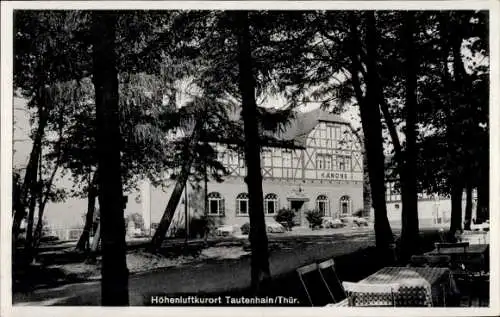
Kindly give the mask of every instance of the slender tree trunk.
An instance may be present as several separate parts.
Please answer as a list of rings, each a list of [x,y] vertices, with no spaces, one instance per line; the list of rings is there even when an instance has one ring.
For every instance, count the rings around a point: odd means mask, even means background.
[[[96,261],[96,256],[98,251],[99,245],[101,238],[101,225],[99,221],[93,238],[92,244],[86,258],[86,262],[91,263],[95,263]]]
[[[453,118],[455,114],[454,108],[459,104],[456,95],[456,91],[453,90],[451,77],[448,69],[449,65],[450,42],[449,17],[449,13],[440,13],[440,34],[442,50],[442,75],[443,89],[445,97],[444,102],[444,107],[446,115],[446,131],[447,147],[452,159],[448,162],[449,166],[445,166],[448,170],[448,182],[450,187],[452,208],[449,238],[453,239],[456,230],[461,229],[461,221],[462,197],[463,187],[458,180],[461,177],[458,169],[459,163],[459,157],[463,154],[456,151],[457,143],[456,145],[457,133],[456,129],[453,123]]]
[[[38,219],[34,234],[33,244],[35,249],[37,249],[40,243],[40,239],[42,234],[43,224],[43,216],[45,208],[49,198],[50,189],[53,183],[55,176],[59,169],[61,162],[58,160],[47,182],[46,187],[46,191],[42,201],[39,205]]]
[[[372,217],[374,216],[370,214],[371,212],[372,200],[371,195],[371,191],[370,182],[368,174],[368,163],[366,152],[365,150],[363,153],[363,206],[364,214]]]
[[[96,170],[89,184],[88,193],[88,204],[86,218],[84,228],[75,248],[77,250],[81,251],[85,251],[88,249],[89,243],[90,232],[94,222],[94,214],[96,202],[96,199],[98,195],[97,181],[98,174]]]
[[[97,145],[99,177],[98,179],[102,244],[102,280],[101,284],[102,306],[129,305],[128,290],[128,272],[126,260],[126,254],[127,250],[125,238],[124,205],[124,200],[121,175],[121,150],[122,142],[119,127],[119,110],[118,105],[119,101],[115,49],[115,34],[117,19],[116,13],[107,11],[94,11],[93,16],[92,32],[93,38],[93,79],[95,90],[96,113],[97,123]]]
[[[416,167],[417,169],[416,158],[417,154],[416,147],[416,128],[417,102],[416,98],[417,80],[417,65],[414,42],[415,22],[414,13],[410,11],[405,13],[404,32],[405,41],[406,69],[406,105],[405,109],[406,115],[406,125],[405,129],[406,143],[404,158],[402,190],[402,212],[401,255],[403,260],[409,260],[410,256],[414,254],[415,249],[418,245],[419,233],[417,186]]]
[[[473,191],[473,187],[471,182],[467,182],[466,187],[466,202],[465,213],[464,226],[464,230],[470,230],[472,218],[472,205],[473,201],[472,197]]]
[[[361,67],[358,57],[357,49],[360,47],[359,37],[357,29],[358,23],[353,13],[350,13],[349,17],[351,38],[351,72],[353,84],[360,108],[361,121],[365,140],[364,142],[368,166],[368,173],[370,182],[372,202],[374,210],[374,225],[376,240],[376,247],[385,252],[394,241],[392,233],[387,216],[387,211],[385,195],[385,160],[383,150],[383,142],[381,118],[376,90],[377,84],[375,69],[375,56],[368,54],[367,62],[366,95],[364,98],[361,89],[361,84],[358,75],[360,71]],[[377,47],[376,39],[371,32],[376,31],[372,29],[366,39],[367,43],[367,50],[373,52]],[[374,24],[374,12],[366,12],[366,18],[372,22],[367,24],[367,31],[370,30],[370,24]]]
[[[205,227],[203,232],[204,238],[204,242],[207,243],[209,232],[208,221],[207,216],[208,218],[208,179],[207,162],[205,158],[204,165],[204,213],[204,217],[207,222],[206,221]]]
[[[28,214],[26,234],[25,249],[25,253],[29,260],[33,259],[31,258],[33,247],[33,237],[34,221],[34,217],[37,201],[37,200],[41,195],[42,188],[41,183],[41,171],[38,172],[38,177],[34,181],[30,189],[30,193],[29,210]],[[39,154],[38,163],[39,170],[41,166],[41,157],[42,153],[40,148]]]
[[[477,205],[476,220],[484,220],[489,218],[489,212],[488,214],[489,204],[489,175],[483,175],[480,180],[477,190]]]
[[[183,158],[183,164],[172,193],[163,214],[158,227],[156,230],[151,242],[151,250],[155,251],[160,248],[170,225],[188,179],[194,158],[192,154],[200,139],[203,124],[201,119],[197,119],[194,126],[192,134],[184,149]]]
[[[449,233],[450,237],[453,237],[457,231],[462,229],[462,203],[463,191],[464,187],[461,181],[457,180],[452,184],[451,203],[451,214],[450,231]]]
[[[242,113],[244,124],[244,131],[245,139],[244,143],[245,159],[247,167],[247,173],[245,180],[247,184],[249,197],[250,223],[250,227],[249,238],[251,246],[251,285],[253,293],[258,295],[261,291],[261,283],[270,277],[268,245],[263,207],[263,197],[260,150],[260,140],[257,117],[257,107],[255,97],[255,81],[252,66],[251,45],[249,25],[248,11],[241,11],[234,14],[236,21],[238,41],[239,85],[240,92],[242,96]]]
[[[37,179],[39,159],[45,129],[47,122],[47,117],[46,110],[47,104],[45,88],[40,87],[35,97],[38,108],[38,116],[39,120],[38,125],[33,142],[33,146],[26,169],[22,186],[20,187],[19,196],[19,202],[14,215],[12,233],[12,240],[14,244],[19,234],[21,223],[26,214],[25,210],[28,204],[28,191],[36,185]]]

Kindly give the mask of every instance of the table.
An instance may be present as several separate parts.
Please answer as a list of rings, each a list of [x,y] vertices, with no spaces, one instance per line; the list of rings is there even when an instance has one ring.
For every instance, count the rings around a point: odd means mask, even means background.
[[[458,294],[459,292],[454,281],[450,270],[446,268],[418,267],[386,267],[364,279],[359,283],[386,284],[398,283],[400,286],[396,299],[396,306],[445,306],[445,298]]]
[[[467,262],[473,259],[477,264],[473,266],[478,268],[476,269],[487,271],[489,270],[489,244],[472,244],[465,248],[465,252],[463,247],[457,248],[441,248],[439,251],[435,249],[429,252],[425,253],[425,255],[449,255],[453,263],[460,263]]]
[[[485,244],[489,243],[489,231],[464,231],[464,232],[459,238],[461,242],[469,242],[470,245],[477,244]]]
[[[486,254],[488,250],[489,244],[470,244],[469,246],[464,248],[465,247],[449,248],[442,248],[438,251],[439,250],[435,249],[429,252],[425,253],[427,255],[464,255],[464,253],[467,255],[484,255]]]

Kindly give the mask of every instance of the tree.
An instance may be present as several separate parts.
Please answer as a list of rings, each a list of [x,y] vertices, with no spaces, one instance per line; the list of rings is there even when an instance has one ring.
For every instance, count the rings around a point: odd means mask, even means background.
[[[385,162],[383,150],[383,143],[381,119],[380,112],[377,101],[378,97],[377,86],[376,63],[377,39],[374,12],[365,12],[365,18],[367,57],[367,63],[366,94],[364,97],[361,91],[361,86],[358,75],[361,71],[361,67],[358,57],[359,51],[357,51],[359,38],[357,30],[357,26],[356,17],[351,13],[349,17],[351,42],[351,75],[358,102],[360,107],[361,120],[365,139],[365,149],[367,154],[372,201],[375,212],[375,224],[376,244],[378,248],[385,249],[393,242],[392,233],[388,222],[385,198]]]
[[[75,248],[77,250],[84,251],[88,250],[89,246],[90,231],[91,231],[94,221],[94,214],[96,202],[96,199],[98,195],[97,183],[98,183],[97,179],[98,175],[95,171],[88,186],[88,203],[84,226],[83,231],[79,239]]]
[[[419,235],[417,199],[416,158],[416,141],[417,133],[416,129],[417,115],[417,98],[416,94],[417,88],[417,64],[414,40],[415,26],[415,13],[409,11],[404,13],[403,36],[405,43],[406,83],[406,103],[405,107],[406,117],[405,133],[406,141],[406,147],[404,155],[404,165],[402,168],[402,175],[404,179],[402,191],[402,218],[401,247],[403,260],[408,260],[413,253],[418,241]]]
[[[346,105],[357,104],[360,110],[371,189],[372,202],[375,212],[375,226],[377,246],[386,250],[393,241],[392,234],[387,217],[385,198],[383,143],[381,117],[379,107],[381,93],[380,90],[377,54],[379,49],[376,37],[374,20],[368,12],[362,17],[366,27],[360,28],[360,14],[356,12],[329,12],[298,12],[288,15],[282,13],[278,35],[272,36],[265,50],[272,57],[272,76],[278,88],[293,105],[309,101],[317,102],[330,111],[341,112]]]
[[[244,178],[248,188],[249,202],[250,231],[249,236],[252,251],[251,256],[251,284],[252,289],[256,294],[260,292],[260,285],[263,280],[270,277],[268,254],[268,244],[264,217],[263,202],[262,177],[260,162],[260,138],[258,129],[257,112],[257,107],[255,97],[255,82],[253,70],[253,61],[251,55],[251,40],[249,28],[249,20],[247,11],[242,11],[234,14],[235,27],[238,43],[239,87],[242,98],[242,115],[244,123],[245,145],[245,160],[247,167],[247,176]]]
[[[102,257],[102,304],[107,306],[112,305],[128,305],[128,271],[126,261],[125,227],[124,220],[124,204],[122,186],[120,149],[122,144],[119,128],[118,97],[118,75],[116,65],[115,41],[116,37],[117,14],[112,12],[101,11],[92,13],[93,57],[93,79],[95,90],[97,129],[97,148],[99,175],[98,179],[99,193],[99,202],[101,213]]]
[[[14,89],[19,90],[21,94],[28,99],[28,108],[36,108],[36,116],[32,121],[38,123],[32,136],[33,146],[19,193],[19,197],[13,223],[12,239],[15,244],[19,230],[19,226],[25,215],[25,210],[29,206],[28,220],[27,251],[31,251],[33,236],[33,220],[37,201],[42,205],[45,200],[41,198],[43,188],[37,180],[37,175],[42,167],[40,163],[41,155],[47,127],[53,119],[58,118],[53,112],[54,92],[54,83],[59,82],[64,82],[74,78],[80,78],[85,64],[88,60],[86,50],[82,50],[78,38],[78,30],[82,20],[78,18],[79,12],[73,11],[56,12],[52,11],[29,11],[17,10],[14,16],[15,40],[14,69]],[[77,41],[67,41],[68,37]]]
[[[418,141],[421,149],[418,154],[418,176],[419,185],[422,190],[448,196],[452,199],[452,219],[450,229],[450,236],[462,227],[462,203],[463,189],[469,192],[470,186],[480,188],[488,163],[487,155],[488,131],[488,98],[487,87],[488,83],[487,42],[486,16],[481,12],[462,11],[458,12],[430,12],[426,18],[426,31],[429,37],[423,51],[420,55],[423,61],[422,67],[425,71],[426,81],[420,81],[421,119],[428,128]],[[466,224],[469,212],[467,211]]]
[[[196,122],[189,140],[184,149],[183,162],[180,173],[180,178],[178,178],[173,191],[161,219],[158,227],[156,230],[151,242],[151,249],[156,250],[160,247],[170,225],[176,208],[179,202],[189,176],[194,157],[191,153],[192,149],[196,147],[200,139],[202,127],[202,122],[200,118]]]

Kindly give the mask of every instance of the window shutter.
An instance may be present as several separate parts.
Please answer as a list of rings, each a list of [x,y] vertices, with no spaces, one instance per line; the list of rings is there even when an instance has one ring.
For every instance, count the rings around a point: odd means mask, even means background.
[[[222,198],[220,201],[220,205],[221,204],[219,208],[220,209],[219,211],[221,216],[225,216],[225,199]]]

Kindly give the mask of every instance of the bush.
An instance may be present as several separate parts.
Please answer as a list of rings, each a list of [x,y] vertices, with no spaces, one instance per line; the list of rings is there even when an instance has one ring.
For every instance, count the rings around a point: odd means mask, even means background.
[[[242,234],[249,234],[250,230],[250,225],[247,221],[247,223],[243,224],[240,228]]]
[[[275,217],[276,222],[280,223],[284,226],[286,230],[291,231],[294,224],[295,212],[292,210],[284,208],[283,208],[278,211],[278,213]]]
[[[210,224],[209,220],[205,217],[201,217],[203,218],[195,218],[191,219],[190,224],[189,231],[190,238],[199,238],[197,237],[203,238],[207,234],[209,230]]]
[[[308,211],[306,214],[306,218],[307,220],[310,224],[310,226],[312,229],[319,228],[322,226],[323,220],[323,216],[320,211],[315,210],[311,210],[313,211]]]
[[[361,209],[356,210],[353,214],[353,216],[358,217],[363,217],[364,215],[364,210],[360,208]]]
[[[175,231],[175,237],[178,238],[185,238],[186,236],[186,232],[185,228],[177,228]]]

